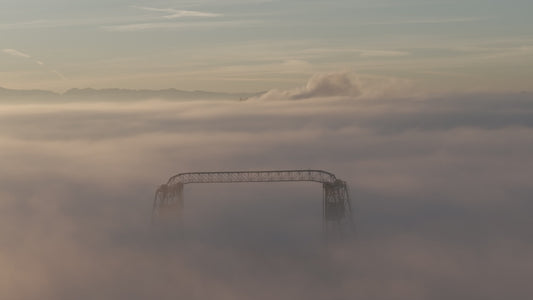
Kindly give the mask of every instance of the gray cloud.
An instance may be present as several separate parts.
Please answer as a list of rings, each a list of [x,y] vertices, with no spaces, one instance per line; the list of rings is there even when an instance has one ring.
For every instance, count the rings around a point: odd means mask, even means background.
[[[311,78],[304,89],[298,93],[291,95],[291,99],[301,99],[317,97],[342,96],[358,96],[360,93],[359,89],[347,74],[337,74],[316,75]]]
[[[1,299],[137,299],[182,297],[188,299],[325,299],[443,299],[458,298],[481,299],[522,298],[529,294],[533,241],[530,236],[531,186],[533,142],[532,94],[499,94],[453,95],[423,99],[334,95],[317,83],[299,92],[321,94],[303,101],[192,101],[184,102],[142,101],[127,103],[68,103],[13,105],[4,102],[0,115],[0,235],[2,239],[0,262],[4,276],[0,290]],[[321,187],[314,184],[187,185],[185,231],[149,227],[153,190],[174,173],[185,171],[280,168],[317,168],[329,170],[349,182],[356,206],[357,239],[349,244],[325,249],[320,241]]]
[[[353,98],[378,99],[386,97],[412,97],[418,95],[408,81],[391,78],[387,78],[363,76],[348,72],[336,72],[330,73],[316,74],[312,76],[304,87],[288,90],[283,90],[273,89],[264,94],[252,99],[267,100],[294,100],[318,98],[341,97]]]
[[[345,96],[358,97],[361,93],[359,88],[357,85],[349,75],[348,73],[329,73],[327,74],[319,74],[315,75],[307,82],[306,86],[301,88],[287,91],[272,90],[261,96],[258,98],[262,100],[281,99],[292,99],[296,100],[301,99],[307,99],[317,97],[324,97]]]

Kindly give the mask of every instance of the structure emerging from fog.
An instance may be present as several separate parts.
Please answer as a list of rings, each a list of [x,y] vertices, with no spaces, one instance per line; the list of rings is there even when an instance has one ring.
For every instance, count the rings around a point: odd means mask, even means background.
[[[185,184],[198,183],[222,183],[255,182],[280,182],[303,181],[317,182],[322,184],[323,188],[323,224],[324,232],[329,236],[333,235],[342,236],[346,231],[351,229],[352,223],[352,215],[350,199],[346,182],[336,178],[334,174],[320,170],[279,170],[275,171],[243,171],[221,172],[203,172],[181,173],[171,177],[166,184],[161,185],[156,191],[153,206],[152,219],[152,223],[164,220],[180,220],[184,205],[184,198],[183,193]]]

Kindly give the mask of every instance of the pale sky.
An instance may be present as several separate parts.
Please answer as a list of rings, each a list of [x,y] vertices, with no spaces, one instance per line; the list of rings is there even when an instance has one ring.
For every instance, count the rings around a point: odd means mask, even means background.
[[[342,0],[333,1],[313,0],[204,0],[190,1],[146,0],[97,0],[89,1],[57,0],[2,0],[0,7],[0,87],[62,91],[72,88],[142,88],[151,89],[170,88],[235,92],[263,91],[274,88],[286,88],[300,85],[315,73],[346,71],[365,76],[405,79],[426,90],[444,92],[469,91],[514,91],[531,90],[533,73],[533,2],[529,0]]]

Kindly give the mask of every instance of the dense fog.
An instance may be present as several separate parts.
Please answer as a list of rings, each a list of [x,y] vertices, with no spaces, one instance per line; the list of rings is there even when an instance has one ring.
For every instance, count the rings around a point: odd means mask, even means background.
[[[246,101],[224,100],[167,101],[155,99],[117,103],[112,101],[49,103],[38,99],[22,104],[4,99],[0,107],[0,269],[0,299],[484,299],[525,299],[531,290],[528,280],[533,274],[533,240],[531,233],[533,154],[533,94],[465,94],[409,97],[367,93],[341,76],[327,78],[313,78],[307,87],[292,91],[274,91]],[[274,169],[323,169],[346,181],[350,185],[357,231],[352,240],[326,246],[322,240],[321,185],[312,183],[272,183],[187,185],[184,228],[165,228],[149,225],[155,188],[173,174],[190,171],[269,170]]]

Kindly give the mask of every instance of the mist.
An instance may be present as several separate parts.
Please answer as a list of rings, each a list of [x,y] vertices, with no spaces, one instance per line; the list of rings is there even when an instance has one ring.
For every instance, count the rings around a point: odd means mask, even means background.
[[[221,100],[168,101],[153,99],[116,103],[109,99],[63,103],[36,101],[22,105],[3,101],[0,105],[0,236],[1,298],[6,299],[463,299],[526,298],[531,292],[529,280],[533,274],[533,240],[531,230],[533,155],[533,95],[529,93],[487,94],[455,94],[419,97],[375,92],[356,79],[336,74],[313,78],[306,86],[287,91],[272,91],[249,101]],[[324,169],[350,184],[357,232],[351,240],[335,245],[324,245],[321,235],[321,186],[313,183],[282,183],[187,185],[184,228],[162,228],[149,225],[154,190],[175,173],[194,171],[271,170],[279,169]]]

